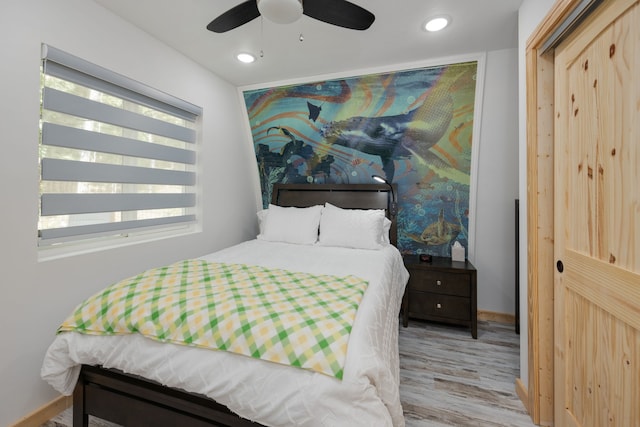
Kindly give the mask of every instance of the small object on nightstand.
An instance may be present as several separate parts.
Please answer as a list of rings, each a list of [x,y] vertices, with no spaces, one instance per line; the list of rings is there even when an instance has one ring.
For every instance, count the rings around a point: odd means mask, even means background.
[[[457,240],[452,246],[451,251],[451,255],[452,261],[463,262],[465,262],[465,249]]]
[[[420,262],[424,262],[428,263],[432,262],[432,256],[428,254],[420,254],[419,257]]]

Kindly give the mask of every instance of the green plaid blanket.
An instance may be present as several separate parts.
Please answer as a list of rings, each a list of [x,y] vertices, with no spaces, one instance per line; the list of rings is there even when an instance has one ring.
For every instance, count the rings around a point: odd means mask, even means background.
[[[58,333],[68,331],[97,335],[109,335],[139,333],[159,341],[227,351],[252,357],[311,370],[342,379],[348,341],[358,307],[368,283],[354,276],[341,277],[311,274],[239,264],[210,263],[203,260],[186,260],[167,266],[153,269],[114,284],[80,304],[68,319],[58,328]]]

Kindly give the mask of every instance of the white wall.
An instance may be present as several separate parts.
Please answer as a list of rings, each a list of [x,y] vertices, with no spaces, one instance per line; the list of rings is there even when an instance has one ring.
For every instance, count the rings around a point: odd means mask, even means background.
[[[519,166],[520,222],[520,323],[521,327],[520,346],[520,377],[527,388],[528,386],[528,319],[527,294],[528,290],[527,257],[527,246],[528,242],[527,235],[527,172],[526,111],[526,44],[528,39],[538,25],[549,11],[556,0],[524,0],[519,9],[518,63],[519,97]]]
[[[51,343],[57,326],[81,299],[112,282],[147,268],[179,259],[200,255],[256,236],[254,175],[247,172],[256,163],[251,144],[246,140],[238,95],[234,87],[89,0],[3,0],[0,4],[0,141],[3,151],[0,157],[0,193],[2,197],[0,228],[0,324],[2,328],[0,351],[0,426],[9,425],[57,396],[53,389],[39,378],[40,368],[46,348]],[[38,262],[36,244],[38,205],[38,133],[40,77],[39,73],[40,47],[42,41],[203,107],[200,166],[202,171],[202,233],[47,262]]]
[[[518,158],[517,131],[518,127],[517,104],[518,100],[517,63],[517,48],[487,52],[481,127],[479,146],[476,216],[476,236],[474,265],[478,271],[478,310],[515,314],[515,232],[514,201],[518,196],[517,178],[518,174]]]

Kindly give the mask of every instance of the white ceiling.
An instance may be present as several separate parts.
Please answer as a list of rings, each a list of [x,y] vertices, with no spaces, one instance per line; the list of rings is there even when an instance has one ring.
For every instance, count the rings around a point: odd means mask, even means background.
[[[99,4],[157,38],[237,86],[251,85],[333,74],[343,74],[353,70],[388,67],[392,65],[417,62],[466,54],[517,47],[517,11],[523,0],[350,0],[372,12],[377,17],[372,26],[366,31],[349,30],[324,23],[305,16],[291,24],[276,24],[261,18],[223,34],[206,31],[206,25],[216,17],[245,0],[94,0]],[[428,33],[420,27],[429,16],[445,14],[453,18],[451,25],[439,33]],[[251,64],[242,64],[234,58],[239,51],[253,52],[259,59]],[[302,32],[305,41],[298,40]]]

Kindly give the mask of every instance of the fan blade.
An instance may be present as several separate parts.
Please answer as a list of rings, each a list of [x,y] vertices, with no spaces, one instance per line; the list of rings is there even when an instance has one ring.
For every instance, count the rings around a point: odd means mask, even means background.
[[[350,29],[359,30],[367,30],[375,20],[375,15],[365,9],[346,0],[303,0],[303,13],[312,18],[334,25]]]
[[[218,33],[223,33],[238,27],[260,16],[257,6],[256,0],[249,0],[234,7],[220,15],[208,24],[206,28],[211,31]]]

